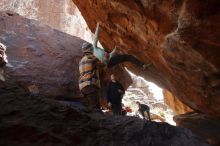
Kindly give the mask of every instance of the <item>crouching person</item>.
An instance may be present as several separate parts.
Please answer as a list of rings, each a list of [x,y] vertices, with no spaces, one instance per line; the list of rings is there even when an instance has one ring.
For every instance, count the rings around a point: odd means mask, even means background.
[[[100,109],[100,105],[99,101],[100,95],[100,86],[99,69],[100,67],[104,67],[105,65],[100,62],[93,54],[93,49],[92,44],[85,42],[82,46],[83,57],[80,62],[79,65],[79,70],[80,74],[79,81],[79,86],[80,90],[87,102],[87,107],[88,105],[89,109]]]
[[[149,106],[145,105],[146,104],[141,104],[141,103],[137,101],[136,103],[138,106],[138,112],[142,115],[143,119],[149,119],[147,120],[151,121],[150,113],[150,109]]]

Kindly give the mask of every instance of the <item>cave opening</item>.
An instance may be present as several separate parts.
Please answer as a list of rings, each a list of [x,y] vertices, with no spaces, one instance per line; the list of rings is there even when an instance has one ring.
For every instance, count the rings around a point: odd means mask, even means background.
[[[130,107],[132,112],[126,114],[129,116],[137,116],[141,118],[143,118],[138,112],[138,107],[136,103],[137,102],[141,102],[139,103],[147,105],[150,107],[150,111],[151,117],[153,121],[162,122],[166,122],[172,125],[176,125],[176,124],[173,120],[173,116],[175,115],[174,111],[166,104],[164,98],[163,89],[154,83],[146,80],[142,77],[136,75],[129,70],[125,67],[126,71],[131,75],[132,81],[131,85],[128,87],[123,98],[122,102],[125,107]]]

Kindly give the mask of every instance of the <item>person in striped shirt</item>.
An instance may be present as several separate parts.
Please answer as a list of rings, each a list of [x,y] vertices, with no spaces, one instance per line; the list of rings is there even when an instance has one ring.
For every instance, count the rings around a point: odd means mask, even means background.
[[[91,109],[100,109],[99,96],[100,86],[99,69],[106,66],[102,63],[93,55],[93,47],[91,43],[85,42],[84,44],[83,42],[82,48],[83,56],[79,63],[79,70],[80,74],[79,81],[79,87],[81,92],[86,99],[87,103],[87,106]]]

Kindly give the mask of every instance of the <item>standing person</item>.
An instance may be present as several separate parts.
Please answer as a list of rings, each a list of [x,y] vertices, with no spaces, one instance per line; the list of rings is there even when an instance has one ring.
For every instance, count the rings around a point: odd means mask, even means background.
[[[137,101],[136,104],[137,104],[139,109],[138,108],[138,112],[142,115],[143,119],[146,119],[146,113],[147,115],[147,119],[151,121],[150,114],[150,110],[149,106],[145,105],[146,104],[141,104],[141,103]]]
[[[85,42],[82,46],[83,57],[80,62],[79,65],[79,70],[80,74],[79,81],[79,87],[81,92],[86,99],[87,101],[87,106],[91,109],[100,109],[99,96],[100,84],[99,73],[99,69],[100,67],[104,67],[105,65],[100,62],[93,54],[93,49],[92,44]]]
[[[111,80],[107,88],[107,99],[108,103],[112,108],[113,114],[116,115],[121,115],[122,107],[122,99],[123,95],[125,92],[125,91],[122,85],[116,78],[114,74],[112,74],[110,78],[111,78]]]

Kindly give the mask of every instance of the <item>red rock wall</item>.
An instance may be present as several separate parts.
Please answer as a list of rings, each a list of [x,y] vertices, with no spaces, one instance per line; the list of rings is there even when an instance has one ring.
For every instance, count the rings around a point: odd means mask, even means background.
[[[188,112],[192,112],[193,110],[189,107],[183,103],[176,97],[169,92],[170,91],[164,90],[163,89],[164,101],[173,111],[174,111],[176,115],[183,114]]]
[[[129,0],[125,1],[121,0],[116,1],[114,0],[103,1],[97,0],[73,0],[81,12],[91,30],[94,31],[97,22],[101,23],[101,42],[106,48],[110,49],[119,44],[121,52],[129,53],[134,55],[146,63],[150,62],[154,65],[147,71],[142,71],[129,64],[128,66],[133,72],[146,78],[169,90],[184,103],[190,107],[196,110],[213,115],[220,118],[220,75],[219,71],[220,65],[220,42],[220,1],[218,0],[168,0],[164,1],[154,0],[147,0],[137,1]]]

